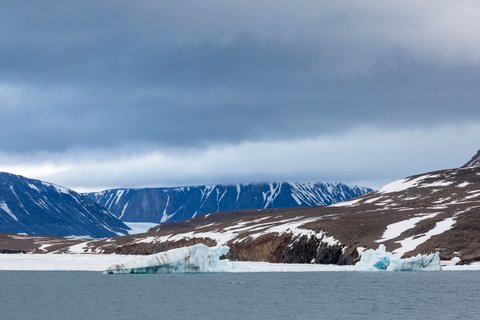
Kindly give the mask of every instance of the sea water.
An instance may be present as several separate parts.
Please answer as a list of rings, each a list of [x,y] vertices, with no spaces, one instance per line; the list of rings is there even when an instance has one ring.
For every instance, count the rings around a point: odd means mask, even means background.
[[[409,273],[367,272],[274,273],[143,275],[107,275],[95,272],[62,272],[0,271],[0,320],[42,319],[53,320],[100,319],[105,320],[146,319],[203,319],[207,320],[222,319],[253,319],[257,320],[286,319],[480,319],[480,272],[413,272]]]

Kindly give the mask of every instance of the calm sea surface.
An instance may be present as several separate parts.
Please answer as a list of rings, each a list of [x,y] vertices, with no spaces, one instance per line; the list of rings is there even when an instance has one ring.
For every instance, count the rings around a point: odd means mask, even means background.
[[[203,319],[207,320],[220,319],[415,319],[480,319],[480,272],[370,273],[343,272],[294,273],[199,274],[195,275],[105,275],[93,272],[10,272],[0,271],[0,320],[40,319],[53,320],[97,319],[106,320],[139,319]]]

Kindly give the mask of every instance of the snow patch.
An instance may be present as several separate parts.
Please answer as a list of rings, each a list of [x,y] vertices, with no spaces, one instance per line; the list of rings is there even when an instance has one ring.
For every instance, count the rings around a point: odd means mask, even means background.
[[[356,199],[342,202],[331,205],[330,207],[342,207],[353,206],[358,204],[358,202],[362,200],[362,198],[358,198]]]
[[[389,193],[400,192],[419,185],[423,180],[439,177],[438,173],[437,175],[426,175],[420,176],[416,178],[408,178],[397,180],[383,187],[378,190],[379,193]],[[439,186],[443,186],[453,184],[449,182],[434,182],[436,183],[427,184],[422,187]]]
[[[45,243],[41,245],[40,246],[38,249],[45,252],[48,250],[45,250],[49,247],[54,245],[56,243]]]
[[[462,183],[457,185],[457,187],[464,188],[472,183],[468,182],[464,182]]]
[[[383,196],[378,196],[380,197],[375,197],[367,200],[363,202],[366,204],[370,204],[375,202],[383,198]]]
[[[472,194],[470,195],[465,197],[464,200],[467,200],[476,198],[480,197],[480,193],[474,193],[476,194]]]
[[[433,214],[423,215],[418,217],[410,218],[410,219],[398,222],[388,225],[381,239],[374,241],[380,243],[399,237],[402,233],[406,231],[415,227],[418,222],[428,219],[432,218],[438,215],[440,213],[431,213]]]
[[[401,247],[392,252],[402,255],[415,249],[419,245],[427,241],[432,237],[443,233],[451,229],[456,222],[455,217],[450,217],[436,223],[436,226],[424,234],[412,236],[405,239],[397,242],[401,244]]]
[[[443,187],[448,186],[453,184],[455,182],[447,181],[436,181],[436,182],[425,184],[424,184],[418,187],[423,188],[439,187]]]
[[[137,240],[133,243],[148,243],[157,242],[159,238],[157,237],[150,236],[148,237],[142,238],[138,240]]]
[[[78,244],[70,246],[69,250],[67,250],[71,253],[80,254],[85,252],[87,248],[88,242],[83,242]]]
[[[127,233],[131,235],[136,234],[145,233],[150,229],[158,225],[157,223],[145,222],[124,222],[130,229]]]

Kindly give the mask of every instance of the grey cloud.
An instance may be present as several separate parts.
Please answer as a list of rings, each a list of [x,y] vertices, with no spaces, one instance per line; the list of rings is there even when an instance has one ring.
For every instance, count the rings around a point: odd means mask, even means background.
[[[202,150],[178,150],[174,152],[158,150],[106,150],[72,151],[61,154],[20,156],[14,157],[0,154],[0,171],[5,170],[51,181],[80,190],[98,190],[111,187],[172,186],[211,183],[226,183],[272,181],[338,181],[376,187],[396,179],[417,173],[460,166],[469,159],[477,146],[480,124],[465,126],[448,126],[434,127],[427,130],[382,130],[360,129],[348,134],[322,138],[277,142],[258,142],[209,148]]]
[[[445,9],[432,11],[420,20],[414,11],[427,12],[428,5],[416,7],[408,0],[404,8],[368,1],[363,8],[351,0],[343,5],[312,1],[290,2],[201,1],[105,1],[83,2],[31,1],[27,11],[24,3],[8,2],[0,4],[0,106],[2,130],[0,136],[3,152],[24,153],[45,151],[60,152],[74,148],[118,148],[128,146],[153,145],[157,148],[195,148],[218,144],[305,138],[336,134],[359,127],[408,128],[476,122],[480,115],[479,101],[480,73],[475,57],[480,51],[474,44],[476,35],[441,24]],[[469,14],[451,9],[455,17],[474,27]]]

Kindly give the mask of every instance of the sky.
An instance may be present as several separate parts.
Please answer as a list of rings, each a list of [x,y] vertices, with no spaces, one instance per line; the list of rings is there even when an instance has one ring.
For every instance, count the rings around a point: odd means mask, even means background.
[[[331,181],[375,187],[409,175],[464,165],[480,148],[480,18],[480,2],[461,0],[390,1],[354,0],[241,1],[231,0],[155,0],[31,1],[2,1],[0,7],[0,170],[54,182],[82,192],[119,187],[142,187],[273,181]]]

